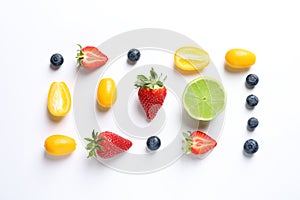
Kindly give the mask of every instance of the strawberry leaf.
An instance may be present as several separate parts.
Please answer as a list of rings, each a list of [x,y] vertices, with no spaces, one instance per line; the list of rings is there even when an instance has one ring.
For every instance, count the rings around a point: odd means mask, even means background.
[[[154,80],[158,79],[158,75],[157,74],[152,67],[150,71],[150,77],[151,75],[150,79]]]
[[[92,135],[93,140],[97,140],[97,138],[98,134],[94,132],[96,131],[93,130]]]
[[[96,147],[99,151],[104,152],[103,148],[100,146],[96,146]]]
[[[88,158],[92,157],[96,157],[96,155],[95,151],[90,151],[87,157]]]
[[[191,137],[188,133],[183,132],[184,140],[182,140],[182,149],[184,153],[189,154],[191,153],[191,147],[193,143],[193,139]]]
[[[163,82],[161,81],[157,81],[157,85],[160,87],[163,87]]]
[[[99,143],[104,140],[105,140],[105,137],[102,137],[98,139],[98,132],[96,132],[93,130],[92,134],[92,138],[85,138],[85,140],[89,142],[86,146],[86,149],[90,151],[89,152],[87,158],[93,157],[97,157],[96,149],[97,150],[98,150],[102,152],[104,151],[102,147],[101,147]]]
[[[166,80],[167,76],[165,76],[163,80],[161,80],[162,74],[159,77],[157,74],[154,70],[155,69],[151,68],[150,72],[150,76],[148,79],[146,76],[142,75],[137,75],[137,80],[134,85],[135,86],[138,88],[142,87],[151,88],[149,89],[154,89],[158,87],[160,87],[159,88],[164,86],[163,82]]]
[[[105,140],[105,137],[101,137],[100,139],[97,139],[97,143],[101,142],[101,141]]]
[[[88,145],[87,143],[86,149],[88,150],[92,150],[94,148],[94,144],[93,143],[89,143]]]
[[[137,79],[141,81],[147,81],[148,79],[146,76],[142,75],[137,75]]]
[[[79,50],[77,50],[77,56],[76,54],[77,62],[78,66],[80,66],[82,62],[83,58],[84,60],[84,55],[82,51],[82,46],[80,44],[76,44],[79,46]]]
[[[89,138],[84,138],[85,140],[89,142],[93,142],[93,139]]]

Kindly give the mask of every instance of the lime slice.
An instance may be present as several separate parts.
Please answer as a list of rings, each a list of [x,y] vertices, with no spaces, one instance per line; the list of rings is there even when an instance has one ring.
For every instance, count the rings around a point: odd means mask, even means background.
[[[185,109],[190,116],[195,119],[204,121],[208,121],[214,118],[224,110],[226,102],[226,95],[223,86],[216,80],[210,77],[202,76],[191,81],[186,87],[183,94],[183,104]]]
[[[176,50],[174,57],[174,61],[176,66],[180,69],[184,71],[193,71],[200,70],[204,68],[209,65],[210,61],[208,53],[202,49],[196,47],[190,46],[184,46],[186,47],[182,47]]]

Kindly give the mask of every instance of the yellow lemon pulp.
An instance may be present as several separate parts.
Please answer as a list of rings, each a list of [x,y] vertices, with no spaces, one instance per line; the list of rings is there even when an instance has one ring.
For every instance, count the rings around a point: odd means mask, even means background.
[[[210,61],[209,54],[204,50],[197,47],[190,46],[186,46],[178,49],[176,51],[174,55],[174,60],[176,67],[184,71],[195,71],[200,70],[204,68],[209,65]]]

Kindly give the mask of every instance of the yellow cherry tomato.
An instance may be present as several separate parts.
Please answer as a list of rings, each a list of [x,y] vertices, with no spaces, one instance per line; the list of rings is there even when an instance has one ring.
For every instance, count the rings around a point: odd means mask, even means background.
[[[69,111],[71,106],[71,97],[69,89],[65,82],[53,82],[50,87],[48,94],[48,109],[52,116],[59,117],[65,116]]]
[[[98,86],[97,97],[97,101],[99,105],[105,108],[109,108],[115,103],[117,96],[117,91],[115,83],[113,79],[109,78],[103,78],[100,82]]]
[[[66,155],[71,153],[75,150],[76,146],[76,143],[74,139],[70,137],[63,135],[53,135],[46,138],[44,146],[47,153],[54,156],[59,156]]]
[[[246,69],[250,67],[254,64],[255,64],[256,58],[255,54],[247,50],[243,49],[236,48],[228,51],[225,56],[225,59],[228,66],[237,69]]]

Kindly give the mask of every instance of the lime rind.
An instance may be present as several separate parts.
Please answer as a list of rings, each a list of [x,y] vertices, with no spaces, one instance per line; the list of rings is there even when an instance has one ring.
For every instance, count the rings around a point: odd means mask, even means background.
[[[219,81],[211,77],[206,76],[202,76],[193,80],[187,85],[183,94],[183,104],[185,109],[192,118],[199,120],[206,121],[210,121],[223,111],[225,107],[226,103],[226,95],[225,91],[223,87]]]

